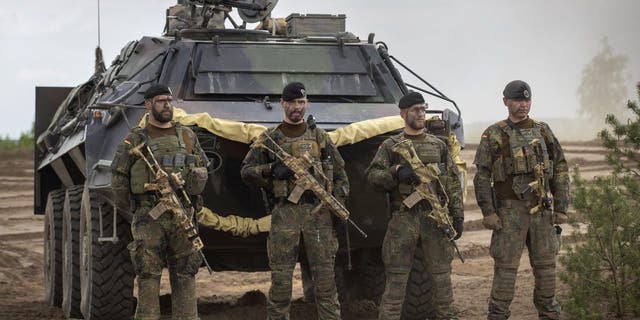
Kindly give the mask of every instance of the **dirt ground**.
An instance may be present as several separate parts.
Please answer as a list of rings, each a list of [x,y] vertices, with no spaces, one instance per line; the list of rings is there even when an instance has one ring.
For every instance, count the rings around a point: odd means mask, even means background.
[[[0,157],[0,319],[64,319],[61,309],[49,307],[44,303],[43,272],[43,216],[33,216],[33,160],[27,156],[19,157]],[[466,205],[466,231],[459,243],[462,251],[468,256],[465,264],[455,259],[453,266],[453,277],[455,305],[459,311],[461,319],[486,319],[487,300],[491,286],[493,263],[488,254],[490,232],[481,228],[481,215],[475,203],[472,184],[473,168],[468,178],[469,194]],[[198,300],[201,319],[265,319],[265,295],[268,291],[270,280],[268,272],[247,273],[235,272],[222,272],[209,275],[204,268],[197,276]],[[533,277],[526,252],[521,261],[515,297],[511,307],[513,319],[537,319],[532,301]],[[587,178],[606,173],[603,150],[594,145],[579,143],[563,144],[570,164],[579,164]],[[294,285],[294,302],[291,313],[291,319],[315,319],[315,305],[302,302],[302,289],[300,273],[296,269]],[[370,301],[359,301],[342,306],[343,319],[376,319],[377,314],[376,305]],[[462,153],[470,168],[475,149],[471,146]],[[165,273],[162,290],[164,306],[168,299],[168,279]],[[560,302],[567,288],[558,280]]]

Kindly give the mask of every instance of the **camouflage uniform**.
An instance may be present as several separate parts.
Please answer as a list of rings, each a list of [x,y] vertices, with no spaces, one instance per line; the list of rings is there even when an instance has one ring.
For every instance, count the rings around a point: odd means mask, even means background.
[[[521,193],[528,183],[535,180],[532,169],[535,162],[535,155],[529,143],[536,138],[544,142],[543,150],[546,167],[549,168],[550,187],[554,197],[554,212],[567,213],[569,194],[569,184],[568,169],[560,144],[546,123],[536,121],[529,118],[511,126],[505,121],[501,121],[489,127],[483,134],[474,161],[477,167],[477,171],[474,182],[477,201],[485,217],[496,213],[502,223],[502,228],[493,231],[490,250],[491,255],[494,259],[494,277],[489,306],[488,319],[507,319],[510,315],[509,306],[513,298],[517,271],[524,244],[528,246],[530,261],[535,278],[534,303],[541,319],[559,319],[561,309],[555,298],[555,275],[556,257],[559,247],[559,243],[553,223],[553,213],[547,209],[531,215],[528,211],[537,205],[537,199],[532,193],[523,197]],[[493,201],[491,185],[493,181],[497,203]]]
[[[463,208],[461,187],[457,168],[447,151],[446,144],[431,134],[408,136],[402,133],[384,141],[366,172],[368,181],[376,188],[390,193],[393,214],[388,226],[382,247],[382,256],[385,267],[386,283],[379,312],[379,319],[400,319],[408,278],[412,268],[415,250],[419,240],[425,257],[425,262],[434,282],[434,293],[433,300],[437,319],[449,319],[454,316],[452,308],[453,297],[451,282],[451,264],[454,254],[453,247],[433,220],[427,216],[431,209],[428,203],[423,200],[410,209],[403,205],[403,199],[414,191],[411,185],[398,181],[394,171],[397,165],[408,165],[407,161],[392,150],[392,146],[406,138],[410,138],[419,157],[424,163],[446,164],[446,171],[441,174],[440,179],[449,198],[449,214],[453,217],[463,218]]]
[[[252,147],[243,162],[241,175],[246,184],[265,189],[275,206],[272,210],[271,228],[267,244],[269,263],[272,273],[267,307],[268,319],[289,319],[289,312],[292,290],[292,273],[298,257],[301,233],[315,285],[315,292],[318,314],[318,319],[340,319],[340,309],[334,277],[334,266],[338,243],[332,224],[332,213],[323,208],[316,214],[309,213],[319,202],[309,191],[305,192],[297,205],[286,200],[294,185],[291,181],[277,180],[271,177],[270,169],[276,159],[270,152],[260,147]],[[288,125],[283,123],[279,126],[268,130],[267,134],[292,156],[300,156],[309,151],[315,160],[321,162],[324,173],[331,182],[334,196],[342,202],[347,198],[349,185],[344,167],[344,161],[326,133],[320,128],[310,129],[303,123],[305,130],[301,136],[287,137],[280,127]],[[324,181],[315,174],[317,181]]]
[[[197,300],[195,294],[195,275],[203,261],[182,229],[176,215],[166,211],[156,221],[147,214],[158,202],[156,195],[144,191],[144,182],[153,182],[153,177],[143,161],[137,156],[128,154],[131,149],[146,140],[157,160],[167,173],[180,171],[187,181],[193,167],[207,167],[208,161],[198,142],[194,131],[175,122],[172,128],[162,129],[151,126],[145,128],[135,127],[119,146],[112,162],[112,185],[119,207],[128,207],[130,198],[135,200],[135,210],[131,227],[134,241],[128,245],[135,271],[138,276],[138,300],[135,319],[160,319],[159,294],[160,278],[164,265],[169,267],[172,296],[173,319],[197,319]]]

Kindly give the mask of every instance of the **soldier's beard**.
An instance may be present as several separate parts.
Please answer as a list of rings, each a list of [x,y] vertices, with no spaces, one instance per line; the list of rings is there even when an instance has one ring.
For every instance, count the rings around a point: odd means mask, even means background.
[[[407,123],[410,128],[414,130],[421,130],[425,128],[425,121],[423,118],[422,120],[418,119],[413,119]]]
[[[294,111],[296,112],[291,112],[287,114],[287,118],[293,123],[297,123],[303,120],[305,112],[303,111]]]
[[[158,111],[154,108],[151,109],[152,113],[156,121],[163,124],[168,122],[172,120],[173,116],[173,110],[170,108],[166,109],[164,108],[160,111]]]

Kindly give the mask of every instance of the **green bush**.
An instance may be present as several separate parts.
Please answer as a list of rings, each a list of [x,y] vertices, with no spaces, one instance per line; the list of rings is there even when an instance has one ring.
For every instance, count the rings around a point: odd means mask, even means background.
[[[566,254],[559,259],[566,269],[559,277],[569,286],[568,301],[564,302],[565,309],[572,319],[601,319],[613,316],[617,318],[634,318],[640,316],[640,160],[637,153],[640,149],[640,110],[636,102],[630,101],[627,106],[635,115],[635,119],[630,119],[625,125],[612,115],[608,115],[606,120],[612,131],[606,129],[599,133],[604,146],[608,149],[607,160],[614,169],[610,175],[595,178],[591,182],[582,179],[578,168],[574,169],[572,198],[573,206],[578,213],[573,222],[574,227],[579,227],[577,220],[587,225],[586,241],[568,249]],[[637,91],[640,98],[640,83]]]
[[[35,123],[33,123],[31,129],[27,131],[22,132],[17,140],[10,138],[7,134],[4,138],[0,138],[0,151],[7,151],[21,149],[28,149],[34,147],[34,129]]]

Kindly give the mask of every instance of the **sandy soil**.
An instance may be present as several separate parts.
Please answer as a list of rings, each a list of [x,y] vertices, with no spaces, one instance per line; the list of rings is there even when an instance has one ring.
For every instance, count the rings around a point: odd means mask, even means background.
[[[33,215],[33,161],[27,157],[19,159],[0,159],[0,319],[64,319],[60,309],[49,307],[44,303],[43,274],[43,217]],[[460,241],[461,250],[467,255],[467,262],[463,264],[456,260],[453,265],[453,276],[455,304],[462,319],[486,319],[486,308],[493,272],[493,261],[488,255],[490,232],[481,228],[481,215],[476,205],[472,187],[466,205],[467,218],[466,233]],[[198,302],[202,319],[265,319],[265,295],[268,291],[270,281],[269,272],[246,273],[236,272],[223,272],[209,275],[204,268],[197,276]],[[533,277],[526,252],[521,261],[515,298],[511,307],[514,319],[536,319],[536,314],[532,301]],[[572,164],[578,164],[592,176],[605,174],[607,168],[604,162],[603,150],[597,146],[573,145],[569,143],[567,157]],[[291,314],[291,319],[315,319],[315,305],[302,302],[302,289],[300,273],[296,269],[294,285],[294,301]],[[377,315],[376,306],[372,301],[358,301],[343,306],[343,319],[375,319]],[[165,273],[162,288],[163,308],[169,311],[168,279]],[[475,149],[463,150],[463,156],[471,166]],[[566,287],[558,281],[561,302]],[[470,186],[473,177],[471,173],[469,180]]]

